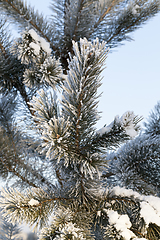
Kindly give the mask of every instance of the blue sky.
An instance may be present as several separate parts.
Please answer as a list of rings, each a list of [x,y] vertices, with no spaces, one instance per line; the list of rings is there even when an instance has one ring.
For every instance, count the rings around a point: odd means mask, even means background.
[[[103,73],[104,77],[102,86],[100,90],[103,94],[100,100],[99,109],[102,113],[102,117],[97,126],[99,129],[105,124],[109,124],[114,118],[117,115],[121,116],[125,112],[129,110],[134,111],[136,115],[143,116],[145,121],[155,104],[160,100],[160,12],[158,15],[151,19],[144,25],[130,35],[135,40],[130,42],[124,42],[124,45],[114,49],[109,54],[106,63],[106,69]],[[31,6],[33,6],[45,15],[50,15],[51,13],[49,8],[51,1],[47,0],[43,1],[35,0],[30,0]]]

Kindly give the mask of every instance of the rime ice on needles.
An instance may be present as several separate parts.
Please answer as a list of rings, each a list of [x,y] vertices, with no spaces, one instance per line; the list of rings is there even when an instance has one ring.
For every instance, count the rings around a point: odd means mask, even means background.
[[[84,236],[83,238],[83,233],[82,233],[80,228],[75,227],[75,226],[76,225],[71,222],[67,223],[64,227],[61,228],[63,229],[60,229],[60,238],[61,240],[65,240],[67,235],[70,236],[72,236],[72,239],[75,240],[73,239],[85,240]]]
[[[45,228],[42,239],[67,240],[116,239],[135,240],[139,238],[155,239],[147,234],[157,234],[156,240],[160,237],[160,226],[155,225],[160,221],[160,203],[158,199],[139,195],[131,190],[119,189],[110,189],[111,184],[117,184],[119,171],[115,169],[121,154],[115,151],[113,164],[109,165],[108,174],[102,175],[107,167],[106,153],[112,148],[116,149],[127,140],[135,136],[138,132],[136,116],[131,112],[127,112],[120,118],[116,118],[114,122],[96,132],[96,125],[98,118],[98,88],[101,84],[101,73],[104,67],[107,54],[106,45],[114,47],[124,40],[129,39],[129,33],[137,28],[145,21],[159,12],[159,0],[126,1],[122,0],[52,0],[52,22],[46,20],[22,0],[0,0],[0,9],[6,17],[6,22],[10,19],[24,29],[27,25],[30,30],[25,32],[15,48],[15,52],[10,51],[11,43],[0,20],[1,67],[0,85],[3,89],[2,98],[8,94],[19,93],[12,98],[18,103],[23,103],[27,110],[31,95],[35,97],[33,101],[31,115],[35,115],[33,126],[38,128],[36,139],[28,136],[29,130],[24,135],[20,125],[18,139],[12,132],[15,126],[11,118],[7,119],[8,114],[5,114],[6,124],[1,124],[1,132],[0,153],[0,167],[1,175],[7,180],[13,176],[25,191],[24,183],[29,187],[34,186],[34,191],[20,192],[7,189],[6,194],[2,193],[4,211],[14,220],[26,221],[31,225],[36,223]],[[148,178],[143,174],[149,160],[152,164],[156,165],[154,160],[159,161],[156,147],[151,155],[151,140],[148,152],[143,148],[142,153],[129,144],[135,142],[131,140],[128,145],[129,151],[127,158],[128,162],[137,150],[145,166],[141,165],[140,173],[144,180]],[[53,89],[57,84],[62,86],[63,98],[61,102],[61,111],[57,111],[57,105],[53,97],[50,102],[48,96],[48,89]],[[133,167],[132,163],[122,170],[124,179]],[[144,184],[136,184],[130,179],[135,188],[142,192]],[[40,153],[43,147],[45,154],[41,155],[34,149],[38,144]],[[147,172],[156,178],[155,167]],[[39,89],[45,89],[40,96],[37,96]],[[31,123],[27,113],[25,123]],[[138,161],[133,161],[137,169],[139,168]],[[6,108],[9,112],[13,110],[13,106]],[[51,223],[49,218],[52,214],[54,219]],[[18,49],[21,62],[17,59]],[[1,105],[7,101],[2,101],[0,108],[4,110]],[[67,74],[63,77],[62,72]],[[96,37],[100,39],[92,40]],[[120,181],[121,186],[124,181]]]
[[[82,229],[72,222],[74,213],[72,213],[69,209],[59,208],[55,213],[55,215],[51,221],[52,221],[50,227],[44,227],[41,232],[40,235],[40,240],[45,240],[47,236],[49,237],[53,235],[55,240],[65,240],[67,236],[73,240],[86,240],[85,234]]]
[[[31,107],[31,111],[32,109],[35,113],[34,117],[37,122],[39,122],[40,126],[42,126],[45,122],[49,122],[49,120],[55,116],[57,116],[58,108],[58,104],[57,97],[55,93],[56,92],[46,92],[42,89],[43,90],[38,91],[38,97],[35,97],[35,95],[30,103],[29,103]]]
[[[44,141],[42,146],[47,150],[47,156],[52,158],[57,156],[58,158],[58,162],[59,162],[62,155],[66,155],[67,158],[67,149],[68,149],[70,133],[69,130],[72,124],[71,123],[69,119],[66,120],[64,117],[57,117],[59,118],[54,117],[47,123],[45,123],[44,128],[42,134],[42,138]]]
[[[89,127],[93,126],[97,121],[97,103],[96,105],[97,97],[97,89],[100,85],[101,78],[100,74],[104,65],[104,60],[106,59],[107,51],[105,42],[99,43],[98,38],[92,43],[85,38],[80,40],[80,47],[76,41],[72,41],[74,54],[74,57],[70,56],[70,60],[68,61],[69,65],[69,69],[67,78],[63,87],[64,92],[62,104],[66,114],[70,116],[75,121],[75,125],[79,128],[80,135],[84,128],[86,132]],[[87,121],[83,121],[84,118]],[[91,133],[92,129],[89,130]]]
[[[59,60],[55,60],[57,59],[53,56],[48,56],[43,63],[40,68],[40,73],[42,74],[41,81],[41,82],[44,81],[54,88],[55,88],[56,84],[60,84],[61,81],[63,76],[62,68]]]
[[[51,157],[52,159],[55,155],[58,159],[59,162],[62,155],[68,156],[67,155],[67,151],[68,147],[71,143],[70,144],[69,138],[71,133],[69,131],[72,125],[72,124],[69,118],[69,116],[66,120],[65,117],[58,115],[58,108],[56,100],[51,94],[51,99],[49,100],[47,93],[44,92],[44,90],[41,90],[38,97],[34,97],[32,102],[30,103],[31,107],[32,110],[36,112],[34,117],[37,122],[37,126],[38,128],[41,132],[42,146],[47,155],[47,157]]]

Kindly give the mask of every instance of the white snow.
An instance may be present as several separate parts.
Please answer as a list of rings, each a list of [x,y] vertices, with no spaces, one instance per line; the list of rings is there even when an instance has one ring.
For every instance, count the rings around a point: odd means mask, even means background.
[[[110,125],[102,127],[102,128],[97,131],[97,135],[98,134],[101,136],[106,133],[110,132],[113,126],[113,121]]]
[[[115,195],[125,197],[131,197],[131,196],[136,199],[139,199],[141,208],[140,213],[141,216],[144,220],[147,226],[150,224],[148,223],[154,223],[160,226],[160,198],[152,196],[149,196],[141,195],[138,193],[130,189],[121,188],[118,186],[117,186],[113,188],[113,190],[111,196]]]
[[[139,133],[135,130],[134,121],[135,115],[133,111],[128,111],[124,113],[120,119],[121,123],[125,130],[127,135],[128,135],[132,138],[136,136]]]
[[[142,202],[141,203],[141,209],[140,214],[142,218],[143,216],[143,220],[144,219],[146,224],[147,224],[148,227],[149,223],[154,223],[160,226],[160,211],[158,214],[157,212],[150,204],[144,201]]]
[[[129,197],[134,196],[135,198],[139,198],[142,196],[137,192],[136,192],[131,189],[122,188],[118,186],[114,187],[112,192],[114,196],[115,195],[125,197]]]
[[[132,240],[148,240],[145,238],[135,238]]]
[[[156,211],[156,212],[160,214],[160,198],[150,195],[151,196],[142,196],[142,199],[148,202]]]
[[[42,48],[46,53],[47,51],[48,56],[49,55],[51,54],[51,50],[49,42],[47,42],[44,38],[40,37],[40,44]]]
[[[34,51],[35,55],[39,55],[40,50],[40,46],[37,44],[33,42],[32,41],[29,45],[30,47],[34,49]]]
[[[133,138],[137,136],[137,131],[135,131],[134,126],[133,124],[125,128],[126,134],[130,136],[132,138]]]
[[[32,43],[32,47],[35,49],[35,53],[36,52],[38,48],[37,46],[38,44],[40,48],[41,47],[47,54],[48,55],[52,54],[51,53],[50,43],[46,41],[43,37],[41,37],[36,33],[34,29],[31,29],[27,32],[29,33],[36,43],[34,46]]]
[[[32,198],[28,203],[30,206],[34,206],[39,205],[39,201]]]
[[[138,11],[137,11],[140,7],[140,6],[136,4],[137,5],[133,6],[132,10],[132,14],[135,15],[139,14],[138,13]]]
[[[28,32],[35,41],[38,42],[39,40],[39,36],[34,29],[30,29]]]
[[[121,124],[121,125],[124,129],[127,135],[128,135],[132,138],[134,138],[138,133],[135,129],[134,120],[135,116],[134,112],[130,111],[128,111],[124,113],[120,119],[119,116],[116,116],[114,121],[110,124],[107,126],[105,126],[97,131],[97,135],[98,134],[101,136],[106,133],[110,132],[114,124],[118,123]]]
[[[99,211],[101,210],[97,211],[97,216],[99,216],[100,218],[101,214],[101,211]]]
[[[120,215],[115,211],[111,210],[107,210],[107,214],[109,219],[109,223],[114,226],[117,230],[118,232],[119,230],[120,234],[125,240],[129,240],[133,237],[135,237],[135,234],[131,231],[128,229],[131,227],[131,223],[129,218],[128,215],[124,214],[126,215]]]

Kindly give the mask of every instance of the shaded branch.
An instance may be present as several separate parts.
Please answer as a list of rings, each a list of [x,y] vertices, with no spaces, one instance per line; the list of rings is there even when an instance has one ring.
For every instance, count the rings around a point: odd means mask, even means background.
[[[54,197],[56,198],[48,199],[44,200],[39,203],[40,204],[32,205],[33,206],[29,205],[25,205],[17,207],[17,205],[15,209],[32,208],[31,207],[37,208],[35,207],[42,207],[43,204],[56,201],[74,200],[73,198],[69,198],[59,197]]]
[[[51,45],[51,47],[57,54],[59,51],[53,44],[48,36],[43,32],[41,27],[36,24],[36,22],[35,22],[31,19],[33,16],[32,16],[34,12],[32,8],[32,11],[29,11],[26,6],[24,7],[23,3],[19,1],[18,3],[19,9],[14,3],[14,1],[8,0],[2,0],[1,2],[0,0],[1,4],[2,2],[8,4],[15,12],[26,20],[26,22],[28,22],[39,32],[41,36],[47,40]],[[38,19],[40,23],[42,20],[42,15],[40,19]],[[24,8],[23,9],[23,11],[21,11],[20,7]],[[48,26],[48,25],[46,21],[46,26]],[[6,9],[4,10],[8,10],[8,11],[10,10]],[[38,17],[36,15],[36,17],[34,16],[36,18]],[[2,6],[2,7],[6,8],[3,6]],[[11,13],[10,11],[9,13]],[[27,15],[26,13],[27,11]],[[31,13],[31,17],[30,15]]]
[[[30,186],[37,188],[37,186],[33,183],[31,182],[21,175],[14,169],[10,167],[6,164],[5,165],[5,161],[1,160],[3,159],[1,157],[0,160],[4,166],[5,166],[8,171],[14,173],[14,175],[21,179],[24,183],[25,182]]]
[[[115,5],[116,4],[116,0],[113,0],[111,5],[109,5],[111,6],[107,8],[105,12],[101,15],[99,19],[95,24],[93,28],[94,29],[96,29],[100,23],[104,20],[105,17]]]
[[[5,48],[0,41],[0,47],[1,51],[5,58],[6,60],[8,58],[7,53]]]

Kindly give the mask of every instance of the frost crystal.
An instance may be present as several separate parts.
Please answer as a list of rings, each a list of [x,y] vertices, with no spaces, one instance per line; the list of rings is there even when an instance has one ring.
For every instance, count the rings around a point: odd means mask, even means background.
[[[84,236],[83,238],[83,233],[82,233],[80,228],[75,227],[75,226],[76,225],[71,222],[70,222],[64,226],[61,230],[60,239],[65,240],[67,235],[73,236],[72,237],[73,240],[75,239],[76,240],[77,238],[83,240],[85,240]]]
[[[101,210],[97,211],[97,216],[100,217],[101,215],[101,211],[99,211]]]
[[[32,198],[28,203],[30,206],[34,206],[39,205],[39,201]]]

